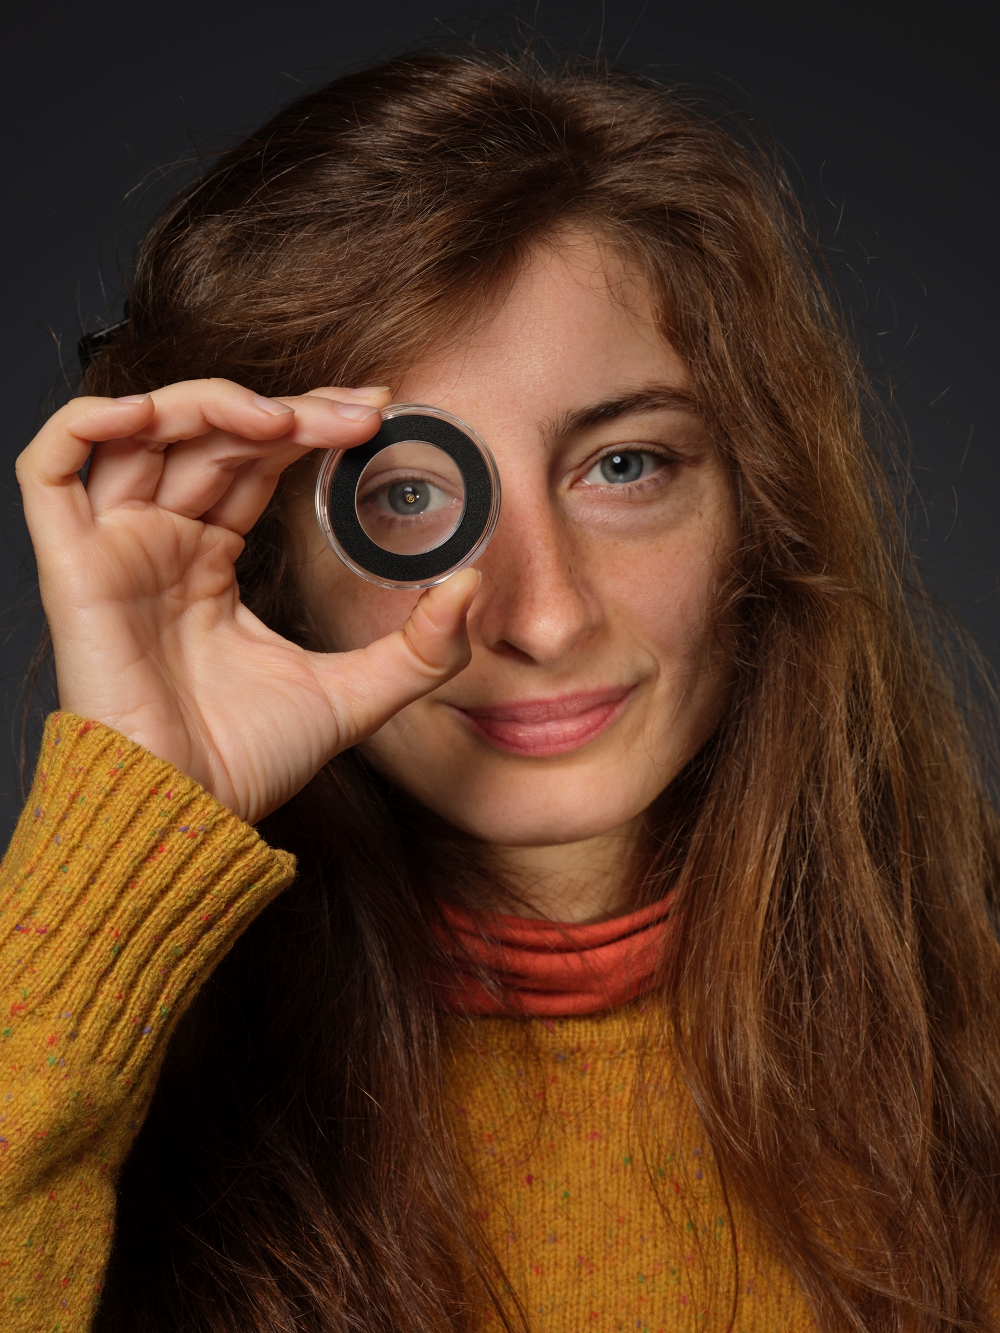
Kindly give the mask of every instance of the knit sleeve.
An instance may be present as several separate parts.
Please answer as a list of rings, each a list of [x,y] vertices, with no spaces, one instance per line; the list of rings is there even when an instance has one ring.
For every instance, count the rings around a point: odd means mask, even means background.
[[[201,983],[249,923],[293,878],[294,858],[272,848],[195,782],[109,728],[63,713],[49,718],[32,792],[0,871],[0,1328],[9,1333],[86,1333],[96,1306],[113,1233],[116,1176],[145,1114],[171,1032]]]

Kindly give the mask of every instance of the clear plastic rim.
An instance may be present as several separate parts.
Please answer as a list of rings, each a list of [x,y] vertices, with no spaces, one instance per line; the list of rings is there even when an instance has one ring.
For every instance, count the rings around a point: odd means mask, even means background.
[[[490,475],[492,491],[489,517],[481,535],[467,553],[449,569],[434,577],[410,581],[385,579],[360,566],[341,546],[330,522],[328,504],[329,486],[339,461],[346,450],[329,450],[318,473],[314,494],[314,503],[318,524],[327,543],[341,562],[355,574],[373,585],[400,590],[422,590],[442,583],[459,571],[472,565],[487,547],[494,533],[499,516],[501,501],[500,477],[494,457],[485,442],[475,429],[456,416],[442,409],[419,403],[394,403],[381,411],[382,421],[405,415],[423,415],[446,421],[471,439],[480,453]]]

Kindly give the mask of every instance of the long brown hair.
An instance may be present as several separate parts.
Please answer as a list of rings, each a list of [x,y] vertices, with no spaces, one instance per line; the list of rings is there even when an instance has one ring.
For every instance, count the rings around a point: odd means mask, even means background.
[[[731,707],[710,746],[674,790],[688,793],[668,869],[650,867],[647,893],[677,885],[677,947],[661,982],[674,1040],[726,1187],[799,1277],[824,1329],[989,1329],[1000,1239],[1000,1048],[997,945],[992,924],[998,875],[998,824],[909,567],[870,425],[857,354],[843,334],[792,194],[771,154],[694,97],[630,75],[481,53],[403,58],[308,94],[216,161],[159,219],[137,255],[127,325],[99,351],[86,376],[86,391],[119,395],[190,377],[225,376],[267,394],[300,392],[319,384],[392,383],[420,352],[498,301],[529,244],[567,223],[591,228],[646,272],[665,334],[690,365],[704,418],[732,468],[742,521],[740,557],[722,598],[737,646]],[[242,940],[206,987],[174,1044],[148,1120],[125,1172],[103,1327],[172,1331],[471,1329],[490,1305],[506,1328],[524,1319],[462,1204],[466,1187],[438,1086],[439,1025],[426,977],[434,949],[432,896],[401,835],[407,803],[355,755],[343,754],[267,824],[265,835],[299,854],[299,881]],[[309,643],[288,528],[286,487],[250,536],[239,572],[244,599],[275,629]]]

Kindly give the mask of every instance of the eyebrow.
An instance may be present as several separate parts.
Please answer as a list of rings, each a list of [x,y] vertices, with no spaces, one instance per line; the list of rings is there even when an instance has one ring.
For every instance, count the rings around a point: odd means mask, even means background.
[[[567,411],[549,425],[546,435],[553,440],[575,431],[584,429],[628,415],[659,410],[697,411],[695,399],[690,395],[670,385],[654,385],[592,404]]]

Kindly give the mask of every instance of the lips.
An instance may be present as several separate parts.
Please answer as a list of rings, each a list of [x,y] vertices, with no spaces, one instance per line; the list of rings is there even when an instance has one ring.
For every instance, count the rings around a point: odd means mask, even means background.
[[[517,701],[495,705],[464,708],[451,705],[464,723],[478,736],[498,748],[514,754],[540,756],[569,752],[581,747],[601,734],[622,714],[632,690],[629,686],[544,699]]]

